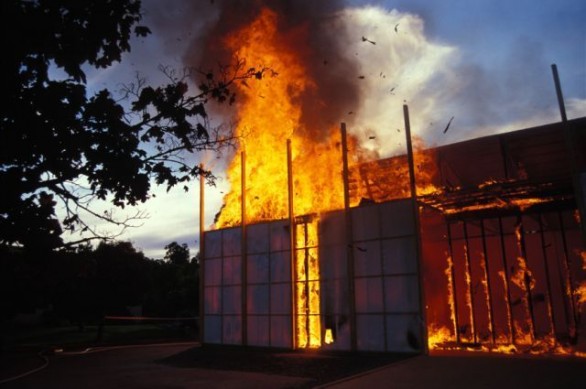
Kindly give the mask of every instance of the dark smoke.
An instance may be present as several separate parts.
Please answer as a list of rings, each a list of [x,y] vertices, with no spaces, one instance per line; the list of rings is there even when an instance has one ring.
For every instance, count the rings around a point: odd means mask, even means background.
[[[318,84],[316,90],[308,91],[299,103],[302,107],[302,121],[307,129],[318,129],[323,132],[335,125],[350,111],[356,110],[359,102],[358,89],[355,83],[357,71],[355,63],[351,63],[343,53],[344,48],[338,43],[345,41],[339,37],[346,32],[333,28],[336,16],[335,12],[343,7],[343,3],[339,1],[291,0],[216,0],[193,8],[194,19],[207,20],[207,28],[204,33],[193,39],[184,59],[185,65],[205,69],[213,69],[220,63],[226,64],[231,61],[233,53],[227,52],[221,43],[222,37],[250,23],[256,18],[263,7],[268,7],[279,15],[278,31],[291,38],[294,34],[288,34],[303,25],[308,29],[308,35],[296,34],[308,38],[303,41],[287,41],[286,44],[300,54],[308,72],[308,76]],[[319,137],[319,133],[311,132],[308,136]]]

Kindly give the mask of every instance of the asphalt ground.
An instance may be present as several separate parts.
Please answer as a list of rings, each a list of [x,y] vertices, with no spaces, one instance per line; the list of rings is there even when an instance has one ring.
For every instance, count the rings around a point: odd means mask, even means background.
[[[381,365],[368,370],[369,364],[340,379],[328,381],[328,376],[316,379],[314,371],[286,366],[276,370],[266,366],[267,360],[283,359],[275,365],[293,364],[317,366],[327,367],[330,363],[357,363],[368,356],[354,355],[348,360],[336,360],[336,356],[319,354],[301,354],[289,352],[269,353],[269,358],[262,359],[268,352],[261,350],[254,351],[223,349],[203,349],[194,343],[172,344],[111,347],[70,352],[66,351],[40,357],[30,350],[0,355],[0,388],[175,388],[365,388],[455,388],[494,388],[501,389],[581,388],[586,387],[586,359],[566,357],[503,356],[474,353],[448,353],[441,355],[378,359]],[[287,375],[304,373],[309,376]],[[275,374],[277,370],[288,374]],[[211,358],[202,358],[205,354]],[[341,367],[348,371],[348,366]],[[5,380],[20,376],[13,380]]]

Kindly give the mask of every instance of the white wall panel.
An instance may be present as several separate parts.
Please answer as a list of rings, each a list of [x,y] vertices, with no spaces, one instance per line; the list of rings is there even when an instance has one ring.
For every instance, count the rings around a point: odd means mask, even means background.
[[[204,314],[221,314],[221,287],[204,287]]]
[[[206,258],[215,258],[221,256],[222,244],[222,230],[213,231],[205,232],[205,236],[204,241]]]
[[[264,285],[248,285],[248,298],[247,302],[248,306],[248,314],[269,314],[269,285]]]
[[[355,277],[381,275],[381,255],[380,240],[375,241],[365,242],[355,242],[353,245]]]
[[[242,343],[242,327],[241,323],[242,319],[240,316],[223,315],[223,335],[222,344],[230,344],[237,345]]]
[[[382,280],[379,276],[374,278],[359,278],[355,280],[356,308],[356,313],[383,312],[383,297],[382,295],[383,291]]]
[[[413,235],[408,237],[382,240],[382,245],[383,269],[384,274],[396,274],[415,273],[417,269],[416,244]]]
[[[204,335],[204,342],[213,344],[217,344],[221,343],[222,331],[222,320],[221,316],[209,315],[204,317],[205,334]]]
[[[240,284],[242,283],[241,276],[241,256],[236,256],[234,257],[224,257],[223,260],[222,279],[223,285],[229,285]]]
[[[411,202],[411,200],[403,200],[399,201],[394,201],[380,204],[377,207],[380,213],[381,231],[381,237],[393,237],[411,235],[415,232]]]
[[[248,268],[247,279],[248,283],[269,283],[269,253],[264,253],[262,254],[249,254],[247,259],[248,263]]]
[[[321,246],[338,245],[345,243],[345,217],[343,211],[337,211],[335,212],[328,212],[321,216],[319,228],[319,234],[318,234]]]
[[[271,282],[291,282],[290,256],[290,252],[287,251],[283,252],[270,253],[270,264]]]
[[[274,252],[276,251],[289,250],[290,245],[289,221],[276,221],[269,224],[270,246],[270,251]]]
[[[270,338],[271,346],[273,347],[292,348],[292,343],[291,316],[271,316],[270,319],[271,323],[270,330]]]
[[[418,276],[394,276],[392,277],[385,277],[385,303],[387,312],[417,312],[419,308],[419,301]]]
[[[381,315],[362,315],[358,314],[356,319],[357,327],[357,346],[359,351],[385,351],[384,328],[384,317]]]
[[[249,345],[254,346],[269,346],[269,321],[269,316],[248,316],[247,335],[247,340]]]
[[[221,230],[223,231],[222,239],[223,251],[223,257],[230,256],[240,255],[242,250],[241,231],[242,230],[238,227]]]
[[[267,253],[269,250],[269,223],[260,223],[258,224],[252,224],[246,227],[247,243],[247,253]]]
[[[270,286],[270,314],[281,314],[290,315],[292,311],[291,304],[291,284],[274,284]]]
[[[336,245],[320,245],[319,252],[320,270],[321,278],[324,280],[329,280],[342,278],[346,278],[347,272],[346,244],[341,243]]]
[[[204,280],[204,285],[220,285],[222,280],[222,258],[215,258],[213,259],[205,259]]]
[[[379,216],[380,210],[379,212],[380,205],[369,205],[351,209],[353,233],[353,237],[354,241],[358,241],[374,239],[378,238],[380,235]]]
[[[241,286],[224,286],[222,289],[222,314],[241,314]]]
[[[387,351],[392,352],[414,352],[421,351],[421,347],[423,343],[420,336],[419,321],[417,316],[409,315],[386,315],[387,337]]]

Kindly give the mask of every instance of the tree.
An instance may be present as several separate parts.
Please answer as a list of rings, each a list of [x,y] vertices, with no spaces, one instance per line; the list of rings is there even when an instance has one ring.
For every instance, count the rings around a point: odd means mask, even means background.
[[[184,243],[180,245],[175,241],[165,246],[166,253],[164,259],[174,264],[178,265],[185,264],[189,263],[189,249],[188,245]]]
[[[124,106],[106,88],[91,96],[87,95],[84,67],[107,68],[129,51],[132,32],[141,37],[147,36],[151,30],[141,25],[140,0],[79,1],[75,0],[7,0],[2,2],[2,22],[4,37],[2,84],[3,103],[0,107],[0,186],[4,193],[0,205],[0,245],[22,245],[46,250],[104,237],[95,231],[87,219],[88,215],[114,224],[123,229],[142,216],[139,212],[125,219],[117,219],[113,212],[96,211],[95,200],[108,200],[116,207],[133,206],[147,201],[151,195],[151,180],[170,188],[200,175],[212,180],[211,173],[188,163],[183,154],[221,147],[229,137],[219,128],[211,129],[205,107],[209,101],[233,103],[235,97],[232,87],[234,82],[248,78],[261,79],[266,69],[247,68],[241,59],[216,71],[191,71],[175,72],[166,68],[162,69],[168,77],[168,84],[160,87],[149,86],[140,78],[126,87]],[[71,232],[87,232],[91,235],[65,244],[62,235],[64,230]],[[59,203],[65,214],[59,221],[55,211]],[[190,91],[190,79],[199,83],[196,91]]]

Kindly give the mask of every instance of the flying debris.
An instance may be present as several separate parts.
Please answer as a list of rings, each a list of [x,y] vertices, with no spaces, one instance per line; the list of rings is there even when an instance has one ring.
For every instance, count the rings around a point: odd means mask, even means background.
[[[397,23],[394,28],[394,30],[397,34],[398,33],[398,29],[399,23]]]
[[[352,115],[353,113],[353,111],[349,111],[348,114],[348,115]]]
[[[448,130],[450,126],[452,121],[454,118],[454,116],[452,116],[447,124],[447,125],[443,132],[445,134]]]
[[[374,140],[372,139],[376,139],[376,136],[369,136],[369,139]]]
[[[367,38],[363,36],[362,37],[362,41],[364,42],[368,42],[374,45],[376,45],[376,42],[368,39],[369,38]]]
[[[365,79],[365,76],[361,75],[362,76],[358,76],[359,79]]]

